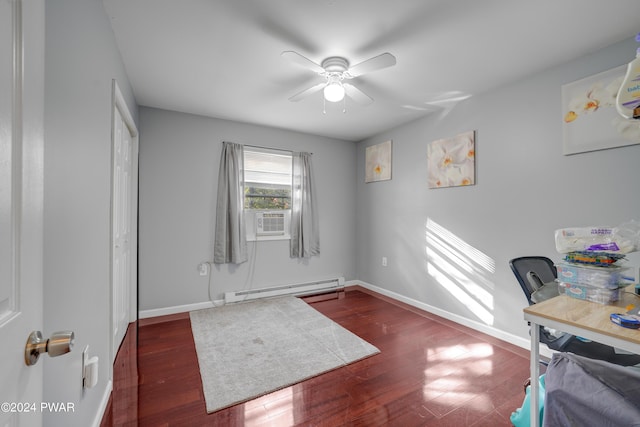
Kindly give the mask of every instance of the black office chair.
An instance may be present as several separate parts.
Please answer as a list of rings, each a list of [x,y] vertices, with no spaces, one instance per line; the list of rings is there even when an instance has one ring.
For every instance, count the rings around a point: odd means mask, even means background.
[[[632,366],[640,363],[640,355],[630,354],[617,354],[613,347],[591,341],[587,342],[567,333],[552,333],[541,325],[540,330],[540,342],[546,344],[550,349],[563,352],[569,352],[593,359],[603,360],[623,366]],[[531,306],[535,303],[537,293],[542,292],[540,288],[551,289],[555,287],[554,283],[557,276],[557,271],[552,260],[542,256],[526,256],[512,259],[509,264]]]

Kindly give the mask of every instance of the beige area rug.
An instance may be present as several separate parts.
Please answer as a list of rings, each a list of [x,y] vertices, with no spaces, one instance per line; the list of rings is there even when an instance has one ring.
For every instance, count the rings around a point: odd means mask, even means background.
[[[378,353],[378,349],[315,310],[303,301],[293,296],[240,303],[191,312],[190,316],[208,414],[260,396]]]

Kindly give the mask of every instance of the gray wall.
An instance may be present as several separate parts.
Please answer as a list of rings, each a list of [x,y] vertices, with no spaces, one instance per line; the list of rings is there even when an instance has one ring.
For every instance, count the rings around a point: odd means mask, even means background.
[[[630,219],[640,219],[640,200],[637,189],[640,178],[640,145],[567,156],[562,155],[561,85],[625,64],[633,58],[637,43],[630,39],[598,52],[493,91],[470,98],[446,115],[434,115],[397,128],[359,143],[357,162],[357,279],[459,318],[481,328],[491,329],[529,339],[522,312],[527,302],[507,264],[511,258],[527,255],[545,255],[557,261],[562,257],[555,251],[554,230],[570,226],[615,225]],[[476,186],[428,190],[426,154],[428,142],[476,129]],[[393,139],[393,177],[392,181],[364,184],[365,147]],[[388,267],[381,267],[381,256],[388,256]],[[638,255],[629,256],[632,264],[638,265]],[[427,223],[438,225],[427,229]],[[435,253],[439,258],[427,257]]]
[[[198,275],[197,264],[212,259],[218,172],[222,141],[226,141],[313,153],[313,164],[320,211],[320,234],[321,256],[302,261],[289,258],[289,241],[274,241],[248,242],[250,260],[244,264],[213,266],[211,280],[211,300],[221,300],[224,292],[299,282],[343,275],[348,279],[355,278],[355,179],[356,147],[355,143],[223,120],[142,107],[140,111],[139,272],[139,310],[159,309],[209,301],[209,278]]]
[[[75,404],[74,414],[44,412],[44,424],[48,426],[90,426],[100,414],[100,406],[105,402],[110,366],[110,191],[111,159],[112,79],[116,78],[134,117],[137,113],[135,104],[109,22],[100,0],[57,0],[46,2],[45,111],[44,193],[44,335],[49,336],[53,331],[70,329],[76,332],[76,346],[70,354],[53,359],[44,356],[44,402],[71,402]],[[90,345],[90,355],[99,357],[99,382],[95,388],[83,392],[81,369],[82,351],[86,345]]]

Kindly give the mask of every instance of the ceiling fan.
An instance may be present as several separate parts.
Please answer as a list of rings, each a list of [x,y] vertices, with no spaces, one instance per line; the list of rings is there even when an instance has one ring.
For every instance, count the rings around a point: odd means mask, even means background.
[[[364,74],[392,66],[396,64],[396,59],[391,53],[383,53],[350,67],[349,61],[342,57],[335,56],[324,59],[320,65],[294,51],[283,51],[281,56],[297,65],[310,70],[316,73],[323,78],[322,82],[308,88],[290,97],[289,101],[296,102],[323,89],[324,100],[331,102],[341,102],[347,95],[358,104],[367,105],[372,103],[373,99],[355,86],[344,81]]]

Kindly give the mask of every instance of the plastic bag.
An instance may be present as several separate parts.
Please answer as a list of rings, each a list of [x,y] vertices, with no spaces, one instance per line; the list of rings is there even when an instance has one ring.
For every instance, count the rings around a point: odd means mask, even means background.
[[[569,228],[559,229],[555,231],[555,240],[557,252],[566,253],[584,251],[604,252],[621,254],[625,254],[636,251],[640,248],[640,222],[632,220],[615,227],[593,227]]]
[[[511,414],[510,419],[511,423],[516,427],[530,427],[530,391],[531,387],[530,385],[526,387],[525,396],[522,407],[517,409]],[[538,402],[539,420],[539,424],[541,427],[543,423],[544,411],[545,389],[545,383],[544,374],[539,377]]]

